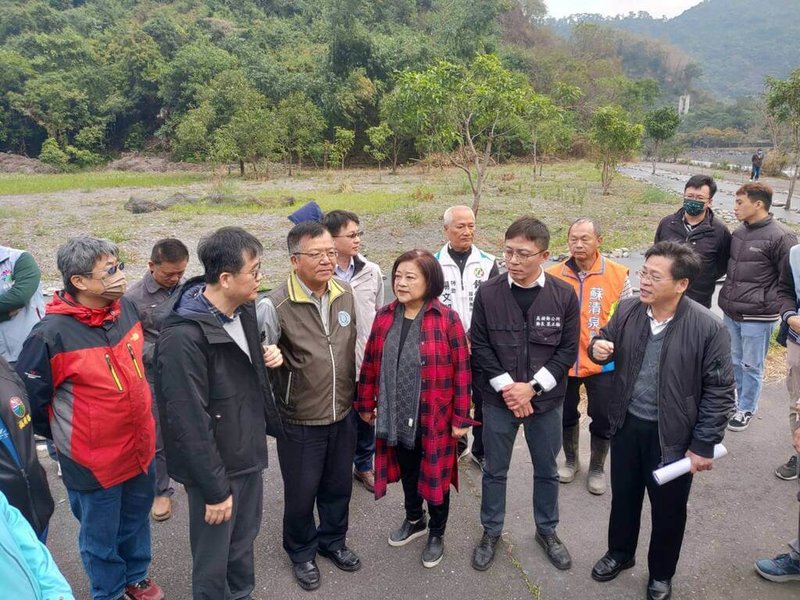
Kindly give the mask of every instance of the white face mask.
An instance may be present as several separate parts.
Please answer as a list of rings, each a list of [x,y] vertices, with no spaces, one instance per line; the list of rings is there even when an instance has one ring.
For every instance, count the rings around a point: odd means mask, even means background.
[[[127,283],[125,275],[122,270],[117,270],[117,272],[110,276],[101,280],[105,289],[99,296],[112,301],[122,297],[127,288]]]

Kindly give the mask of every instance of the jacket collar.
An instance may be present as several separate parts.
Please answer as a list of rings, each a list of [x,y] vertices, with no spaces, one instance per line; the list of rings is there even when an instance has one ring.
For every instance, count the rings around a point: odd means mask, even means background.
[[[119,299],[115,300],[110,304],[104,307],[98,308],[91,308],[81,304],[74,299],[72,295],[65,291],[58,291],[53,297],[51,301],[46,307],[46,314],[60,314],[70,316],[82,323],[91,327],[99,327],[108,322],[116,321],[119,317],[121,313],[121,305]]]
[[[774,218],[772,213],[768,213],[768,217],[762,220],[755,223],[750,224],[750,223],[743,222],[744,227],[751,229],[756,229],[767,226],[773,222]]]
[[[427,313],[430,312],[435,312],[439,314],[443,314],[445,307],[438,299],[439,298],[434,298],[426,303],[426,304],[423,308],[423,312]],[[399,301],[395,299],[390,303],[386,306],[385,310],[390,314],[394,314],[394,311],[399,304]]]
[[[709,207],[706,209],[706,213],[703,222],[702,220],[696,227],[703,226],[712,226],[715,219],[713,209]],[[680,221],[682,227],[685,220],[685,210],[681,207],[674,215],[675,218]]]
[[[314,303],[305,289],[307,289],[299,279],[294,271],[290,275],[287,282],[289,299],[293,302],[300,303]],[[334,276],[328,282],[328,287],[327,291],[330,295],[329,300],[331,303],[340,296],[344,294],[346,290],[342,285]]]
[[[562,275],[576,277],[581,271],[573,256],[569,256],[571,257],[565,261],[562,268]],[[596,259],[589,271],[585,272],[586,275],[590,275],[603,274],[605,269],[605,258],[599,251],[597,253]]]

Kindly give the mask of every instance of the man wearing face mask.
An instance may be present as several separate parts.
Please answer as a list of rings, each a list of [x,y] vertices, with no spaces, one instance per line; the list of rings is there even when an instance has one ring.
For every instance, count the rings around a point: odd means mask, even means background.
[[[727,227],[720,219],[716,218],[711,207],[717,186],[713,178],[705,175],[694,175],[686,182],[682,207],[677,212],[662,219],[656,231],[654,243],[662,241],[673,241],[689,245],[702,259],[702,267],[698,276],[691,283],[685,295],[710,309],[716,282],[726,271],[730,254],[731,234]]]
[[[57,264],[65,286],[46,307],[46,316],[36,325],[25,342],[15,368],[25,384],[30,403],[34,431],[55,441],[72,512],[80,523],[79,546],[81,557],[90,581],[93,600],[161,600],[165,595],[147,575],[152,553],[148,515],[154,498],[154,422],[151,412],[151,393],[144,375],[142,356],[144,336],[135,306],[124,296],[126,281],[117,246],[108,240],[81,236],[70,239],[58,249]]]

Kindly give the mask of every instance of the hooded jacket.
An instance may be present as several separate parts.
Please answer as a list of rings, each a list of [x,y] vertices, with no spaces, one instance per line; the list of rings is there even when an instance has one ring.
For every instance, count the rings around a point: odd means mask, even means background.
[[[147,471],[154,455],[155,426],[151,411],[151,392],[145,377],[142,356],[144,337],[135,306],[124,297],[103,308],[90,308],[78,303],[67,292],[59,292],[47,306],[45,318],[35,326],[23,347],[15,367],[25,385],[30,400],[35,432],[53,440],[58,450],[64,483],[69,490],[88,491],[115,486]]]

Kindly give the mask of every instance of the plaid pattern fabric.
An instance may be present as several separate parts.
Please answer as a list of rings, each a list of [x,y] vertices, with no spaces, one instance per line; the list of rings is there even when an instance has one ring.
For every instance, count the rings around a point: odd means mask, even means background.
[[[458,315],[435,298],[424,309],[420,338],[421,382],[420,415],[419,425],[421,429],[423,452],[418,489],[420,497],[433,504],[441,504],[451,484],[458,488],[456,441],[451,434],[451,426],[462,428],[477,423],[469,418],[471,376],[467,340]],[[384,343],[393,321],[396,301],[378,310],[366,347],[355,407],[358,412],[372,412],[376,407]],[[387,484],[401,480],[394,447],[387,446],[385,440],[376,439],[375,463],[375,499],[385,496]]]

